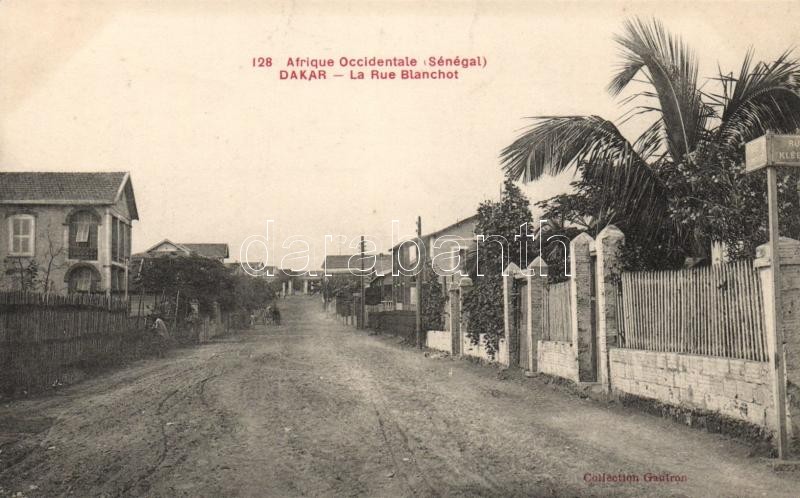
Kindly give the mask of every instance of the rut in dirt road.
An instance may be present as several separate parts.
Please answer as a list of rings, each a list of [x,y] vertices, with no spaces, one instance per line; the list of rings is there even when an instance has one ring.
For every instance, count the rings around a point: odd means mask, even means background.
[[[296,297],[282,301],[283,324],[237,333],[209,344],[172,352],[167,358],[147,360],[45,397],[8,403],[1,408],[0,487],[4,496],[20,491],[29,496],[335,496],[568,496],[591,495],[638,496],[796,496],[798,481],[790,474],[773,474],[760,460],[746,457],[751,448],[736,440],[692,430],[662,419],[603,406],[563,394],[537,380],[515,375],[500,381],[495,367],[425,355],[393,338],[369,336],[323,315],[319,299]],[[647,473],[686,476],[685,482],[659,483],[642,482],[589,484],[584,475],[605,473],[643,476]]]

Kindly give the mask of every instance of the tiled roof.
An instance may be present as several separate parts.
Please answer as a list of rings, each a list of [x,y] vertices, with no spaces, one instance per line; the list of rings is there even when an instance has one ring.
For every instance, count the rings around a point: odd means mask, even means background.
[[[323,268],[329,270],[335,270],[348,269],[348,262],[353,255],[327,255],[324,262]],[[357,258],[354,258],[353,261],[357,261]]]
[[[229,248],[228,244],[220,243],[180,243],[179,245],[188,249],[192,252],[204,257],[211,258],[219,258],[223,259],[229,257]]]
[[[252,268],[258,270],[262,269],[275,270],[276,266],[264,265],[263,261],[250,261],[246,263]],[[225,264],[231,268],[236,268],[244,266],[245,263],[240,261],[233,261]]]
[[[456,227],[464,224],[471,223],[477,223],[479,215],[475,214],[471,216],[458,221],[447,226],[443,228],[427,234],[422,237],[425,238],[435,237]]]
[[[50,201],[62,202],[73,201],[85,201],[99,203],[114,203],[126,177],[126,172],[96,172],[92,173],[54,172],[1,172],[0,177],[0,202],[19,201],[43,202]]]
[[[360,257],[357,253],[356,255],[327,255],[323,267],[326,271],[347,270],[357,271],[360,267]],[[364,259],[365,267],[374,261],[373,271],[377,273],[391,273],[392,259],[391,255],[385,254],[371,255],[366,255]],[[348,265],[348,261],[352,265],[352,269]]]
[[[422,236],[422,240],[427,240],[433,237],[437,237],[454,228],[465,224],[472,223],[476,224],[478,220],[478,214],[475,214],[455,222],[445,227],[426,234]],[[400,241],[400,242],[391,248],[391,251],[395,251],[399,249],[400,246],[412,240],[420,240],[415,237]]]

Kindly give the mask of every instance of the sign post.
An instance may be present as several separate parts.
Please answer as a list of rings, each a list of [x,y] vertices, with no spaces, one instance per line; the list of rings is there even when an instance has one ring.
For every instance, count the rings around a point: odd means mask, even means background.
[[[763,304],[771,309],[773,320],[771,330],[767,330],[771,356],[770,363],[773,375],[773,389],[777,431],[778,455],[780,459],[785,459],[788,446],[786,415],[786,382],[781,288],[779,241],[777,175],[776,166],[800,167],[800,135],[777,135],[767,132],[767,134],[746,144],[746,172],[750,173],[766,167],[767,175],[770,262],[772,277],[772,302]]]

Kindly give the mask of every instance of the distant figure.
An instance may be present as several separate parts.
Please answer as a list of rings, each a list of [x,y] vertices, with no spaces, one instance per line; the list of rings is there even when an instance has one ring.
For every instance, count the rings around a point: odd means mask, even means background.
[[[169,337],[168,329],[164,321],[160,317],[156,317],[153,328],[160,337],[164,339],[168,339]]]
[[[271,308],[271,315],[272,323],[275,325],[280,325],[281,320],[281,316],[280,311],[277,306],[273,305]]]

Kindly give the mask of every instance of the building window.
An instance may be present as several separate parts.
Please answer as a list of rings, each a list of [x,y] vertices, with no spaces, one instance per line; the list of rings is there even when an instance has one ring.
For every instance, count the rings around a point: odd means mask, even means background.
[[[409,263],[416,263],[417,259],[417,245],[410,241],[407,247],[407,259]]]
[[[70,293],[90,293],[99,291],[100,276],[96,269],[89,266],[82,265],[71,268],[67,275],[66,279],[68,284],[68,289]]]
[[[119,227],[120,223],[118,218],[112,218],[111,221],[112,234],[111,237],[111,253],[113,261],[119,261],[118,252],[119,254],[119,242],[120,232]]]
[[[35,218],[31,215],[16,215],[9,218],[8,224],[9,230],[9,254],[12,256],[26,256],[30,257],[34,256],[35,250]]]
[[[111,291],[115,293],[124,293],[127,286],[126,281],[125,270],[114,266],[111,270]]]
[[[99,220],[97,216],[91,212],[87,211],[80,211],[75,213],[70,217],[69,224],[69,258],[80,260],[91,260],[93,261],[98,259],[98,226]]]
[[[130,247],[131,227],[122,220],[118,218],[112,218],[112,245],[111,249],[112,253],[112,259],[118,262],[122,262],[130,257]]]

